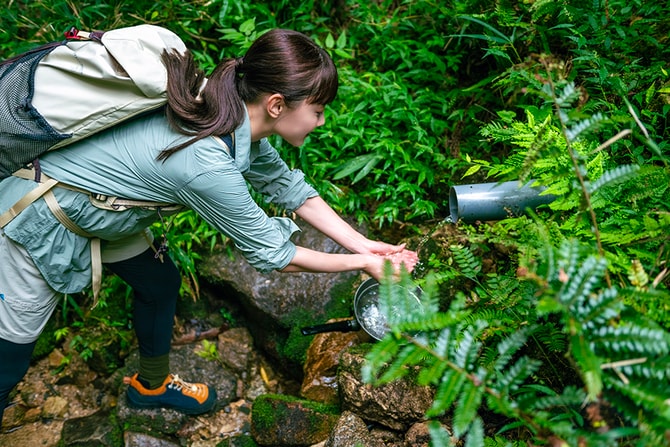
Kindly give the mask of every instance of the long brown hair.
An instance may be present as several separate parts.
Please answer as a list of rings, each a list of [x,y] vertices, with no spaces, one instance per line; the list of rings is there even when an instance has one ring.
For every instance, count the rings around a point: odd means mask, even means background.
[[[203,138],[213,135],[225,135],[234,131],[243,122],[245,103],[253,103],[264,94],[281,94],[289,108],[304,100],[314,104],[326,105],[334,100],[338,87],[337,69],[329,55],[311,39],[302,33],[285,29],[274,29],[260,36],[251,46],[243,57],[226,59],[219,63],[208,78],[198,66],[189,52],[182,54],[175,52],[162,54],[168,75],[167,92],[168,102],[166,112],[170,124],[182,134],[194,137],[186,142],[165,150],[159,154],[158,160],[164,160],[174,153]]]

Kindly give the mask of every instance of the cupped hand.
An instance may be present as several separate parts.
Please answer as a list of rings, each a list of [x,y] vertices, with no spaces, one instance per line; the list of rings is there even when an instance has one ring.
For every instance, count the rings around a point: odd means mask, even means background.
[[[405,243],[396,245],[380,241],[366,239],[364,243],[357,247],[356,252],[362,254],[372,254],[385,256],[401,252],[405,249]]]
[[[399,279],[402,268],[406,269],[408,272],[412,272],[418,262],[418,256],[416,252],[402,248],[400,251],[384,254],[370,255],[370,262],[368,267],[366,270],[369,274],[379,281],[383,279],[385,271],[385,263],[390,262],[393,267],[393,276]]]
[[[408,272],[412,272],[419,260],[417,252],[409,250],[403,248],[400,252],[398,252],[386,255],[384,257],[391,262],[394,267],[394,270],[399,271],[403,266]]]

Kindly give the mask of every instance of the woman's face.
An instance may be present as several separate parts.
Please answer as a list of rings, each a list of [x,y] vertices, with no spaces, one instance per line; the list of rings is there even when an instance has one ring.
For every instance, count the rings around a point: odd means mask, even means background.
[[[308,103],[304,99],[297,107],[289,108],[284,105],[282,112],[275,122],[274,133],[280,136],[286,141],[294,146],[301,146],[306,138],[315,128],[324,124],[325,122],[323,105],[313,104]]]

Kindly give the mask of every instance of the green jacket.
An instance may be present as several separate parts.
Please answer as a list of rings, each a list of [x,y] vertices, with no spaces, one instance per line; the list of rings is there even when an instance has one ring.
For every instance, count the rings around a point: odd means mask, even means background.
[[[207,222],[233,240],[251,265],[263,272],[284,268],[295,255],[295,247],[289,237],[300,229],[288,218],[269,217],[254,201],[249,191],[248,184],[272,202],[290,211],[297,209],[309,198],[318,194],[306,181],[302,172],[289,169],[266,139],[251,143],[249,116],[235,132],[234,158],[213,138],[206,138],[174,154],[164,162],[157,162],[156,157],[160,151],[188,138],[170,129],[162,110],[115,127],[61,149],[47,153],[40,160],[43,173],[64,183],[97,193],[129,199],[175,203],[193,210]],[[25,210],[3,229],[8,237],[25,247],[47,282],[56,290],[63,293],[79,292],[91,283],[90,240],[72,233],[60,224],[41,198]],[[147,227],[159,219],[157,210],[134,208],[119,212],[99,209],[90,203],[88,195],[63,188],[56,188],[54,192],[63,210],[81,229],[103,240],[103,261],[106,242],[134,240],[128,236],[143,234]],[[11,176],[0,183],[0,212],[4,212],[37,183]]]

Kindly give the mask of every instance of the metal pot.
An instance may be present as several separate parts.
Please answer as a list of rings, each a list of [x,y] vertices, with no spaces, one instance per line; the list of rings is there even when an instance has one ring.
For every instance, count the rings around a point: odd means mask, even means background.
[[[384,315],[379,310],[378,294],[380,285],[373,277],[363,282],[358,288],[355,294],[354,301],[354,318],[335,322],[305,327],[301,329],[302,335],[312,335],[325,332],[332,332],[334,331],[343,332],[363,330],[369,335],[376,340],[381,340],[388,331],[387,321]],[[420,298],[422,290],[417,286],[416,289],[411,291],[407,294],[412,301],[412,304],[416,303],[417,309],[421,309],[421,303]],[[398,285],[394,287],[405,288],[402,286]]]

